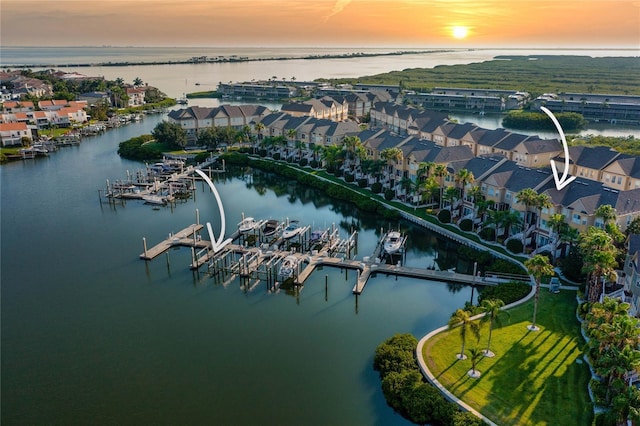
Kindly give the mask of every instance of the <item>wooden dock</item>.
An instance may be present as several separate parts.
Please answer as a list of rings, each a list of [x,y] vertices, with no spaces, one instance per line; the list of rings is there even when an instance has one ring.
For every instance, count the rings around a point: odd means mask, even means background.
[[[200,224],[193,224],[174,234],[170,234],[169,237],[156,245],[148,249],[146,246],[146,239],[143,238],[143,242],[144,250],[139,257],[144,260],[151,260],[172,248],[177,246],[192,247],[198,249],[202,249],[210,246],[210,242],[200,238],[199,232],[204,226]]]
[[[357,280],[351,292],[357,295],[362,293],[370,277],[378,273],[430,280],[480,285],[497,285],[500,280],[492,276],[480,277],[448,271],[439,271],[430,269],[382,263],[378,257],[381,244],[378,244],[374,252],[374,258],[366,257],[362,260],[348,259],[348,252],[341,258],[327,250],[337,241],[328,241],[321,252],[306,253],[280,249],[281,239],[270,245],[265,244],[261,247],[247,247],[237,243],[228,244],[219,254],[212,251],[210,241],[200,239],[200,232],[204,226],[198,223],[189,226],[174,234],[170,234],[167,238],[149,249],[143,239],[144,251],[139,258],[146,260],[152,260],[175,246],[191,247],[193,251],[191,269],[197,270],[206,264],[224,265],[219,268],[229,273],[246,278],[256,278],[255,273],[266,272],[264,266],[274,267],[289,254],[297,257],[300,265],[307,264],[293,276],[294,285],[302,286],[319,265],[357,270]],[[239,240],[240,235],[237,231],[231,237],[234,241]],[[355,239],[354,234],[348,240],[338,241],[341,245]]]

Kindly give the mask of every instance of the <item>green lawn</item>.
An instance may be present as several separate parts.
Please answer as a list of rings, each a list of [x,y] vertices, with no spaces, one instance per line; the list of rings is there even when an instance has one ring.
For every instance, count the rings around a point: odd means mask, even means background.
[[[590,376],[589,368],[581,359],[583,342],[575,314],[577,304],[574,291],[563,291],[559,294],[551,294],[543,288],[540,293],[540,301],[537,322],[541,331],[531,333],[526,327],[532,319],[533,300],[510,310],[510,318],[503,314],[501,328],[494,328],[490,349],[497,354],[494,358],[481,358],[476,368],[482,373],[480,379],[472,379],[466,374],[471,367],[471,360],[458,361],[455,356],[461,349],[459,329],[440,333],[428,341],[423,348],[423,354],[429,368],[437,379],[452,393],[499,425],[590,425],[593,417],[587,386]],[[479,344],[469,331],[465,351],[473,347],[486,348],[488,325],[483,325]]]

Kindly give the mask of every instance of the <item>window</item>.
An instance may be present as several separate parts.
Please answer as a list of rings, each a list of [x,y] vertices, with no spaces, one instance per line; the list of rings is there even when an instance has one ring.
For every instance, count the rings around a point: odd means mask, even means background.
[[[511,198],[511,192],[508,192],[507,190],[505,197],[506,200],[510,200]]]
[[[618,184],[621,184],[622,182],[622,177],[620,176],[618,176],[617,181]]]
[[[491,186],[488,190],[488,194],[489,196],[493,196],[494,194],[494,190]]]
[[[572,222],[576,224],[580,224],[581,220],[581,216],[578,214],[573,214],[572,218]]]

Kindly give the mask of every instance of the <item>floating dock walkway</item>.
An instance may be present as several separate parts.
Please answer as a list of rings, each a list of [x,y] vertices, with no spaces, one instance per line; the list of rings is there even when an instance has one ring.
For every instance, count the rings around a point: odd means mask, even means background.
[[[265,279],[268,283],[275,280],[277,267],[285,257],[292,256],[298,259],[297,268],[291,277],[293,285],[302,286],[318,266],[340,267],[357,271],[357,279],[352,291],[356,296],[362,293],[370,277],[378,273],[422,279],[476,285],[496,285],[501,280],[491,276],[485,278],[448,271],[443,271],[407,266],[382,263],[380,259],[380,243],[376,246],[373,257],[366,257],[361,260],[350,259],[351,251],[356,245],[357,233],[353,233],[346,239],[337,239],[337,229],[328,229],[325,233],[329,238],[322,242],[321,249],[301,252],[289,249],[281,249],[286,243],[282,238],[272,239],[269,244],[264,242],[259,246],[250,247],[236,243],[227,244],[218,254],[213,252],[210,242],[201,239],[200,232],[203,228],[198,219],[196,224],[191,225],[174,234],[170,234],[167,238],[151,248],[147,248],[146,239],[143,238],[144,251],[139,257],[145,260],[152,260],[172,248],[177,246],[190,247],[192,251],[191,269],[196,270],[205,265],[216,275],[229,274],[247,279]],[[305,243],[305,233],[298,236],[298,248],[311,246]],[[236,231],[230,238],[239,242],[246,236]],[[341,258],[336,254],[345,254]]]

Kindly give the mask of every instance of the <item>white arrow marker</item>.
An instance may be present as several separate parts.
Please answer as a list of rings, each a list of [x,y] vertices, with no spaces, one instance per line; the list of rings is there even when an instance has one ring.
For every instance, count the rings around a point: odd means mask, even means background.
[[[214,253],[218,252],[228,244],[232,242],[232,239],[223,240],[225,232],[225,217],[223,205],[220,197],[213,183],[205,173],[198,169],[195,169],[195,172],[199,174],[205,181],[211,189],[214,194],[219,210],[221,218],[221,228],[219,237],[217,240],[215,237],[210,223],[208,221],[206,224],[209,235]]]
[[[565,135],[557,119],[550,110],[545,107],[540,106],[540,109],[548,115],[551,119],[555,125],[560,135],[563,146],[565,163],[564,166],[564,170],[561,177],[559,179],[557,169],[554,160],[550,160],[551,166],[556,187],[558,191],[562,190],[566,186],[577,178],[574,176],[568,176],[569,166],[569,156],[568,145],[566,141]]]

